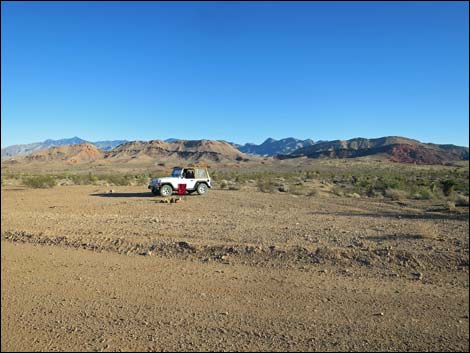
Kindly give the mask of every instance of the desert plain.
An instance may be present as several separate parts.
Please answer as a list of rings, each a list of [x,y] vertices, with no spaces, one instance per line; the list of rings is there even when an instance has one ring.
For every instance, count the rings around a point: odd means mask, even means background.
[[[317,192],[267,192],[254,180],[247,179],[237,187],[221,187],[217,181],[207,195],[174,197],[178,202],[164,203],[142,185],[58,185],[52,188],[37,188],[5,183],[1,193],[2,264],[1,289],[2,351],[174,351],[248,351],[252,350],[289,351],[391,351],[469,351],[469,207],[449,207],[445,201],[433,199],[393,199],[334,194],[329,184],[315,179],[304,180],[302,186]]]

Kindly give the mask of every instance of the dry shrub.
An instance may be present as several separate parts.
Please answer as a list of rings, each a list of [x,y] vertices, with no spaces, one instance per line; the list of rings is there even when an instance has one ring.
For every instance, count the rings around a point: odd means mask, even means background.
[[[385,196],[391,199],[396,201],[401,200],[403,200],[407,198],[407,194],[403,190],[395,189],[388,189],[386,190],[385,191]]]
[[[456,206],[455,202],[451,201],[447,201],[446,204],[446,209],[451,212],[455,211],[456,207]]]
[[[274,192],[275,188],[275,184],[272,179],[268,178],[259,178],[257,182],[258,189],[262,192],[271,193],[269,192]]]
[[[425,188],[421,188],[419,191],[413,194],[413,198],[419,200],[428,200],[432,199],[432,195],[433,196],[430,190]]]
[[[422,239],[434,239],[438,237],[439,235],[438,231],[435,224],[430,222],[429,222],[418,221],[411,224],[411,228],[413,235]]]
[[[310,190],[307,195],[312,197],[316,197],[319,196],[319,190],[315,188],[314,188]]]
[[[467,196],[461,195],[457,195],[455,202],[456,207],[457,206],[464,207],[468,207],[469,205],[469,197]]]
[[[336,186],[331,189],[333,190],[331,190],[334,195],[342,197],[343,195],[344,197],[344,193],[343,190],[339,187]]]
[[[350,193],[346,195],[347,197],[352,198],[360,198],[361,196],[357,193]]]
[[[301,186],[297,184],[293,185],[289,188],[289,193],[293,194],[294,195],[304,195],[305,193],[305,189]]]

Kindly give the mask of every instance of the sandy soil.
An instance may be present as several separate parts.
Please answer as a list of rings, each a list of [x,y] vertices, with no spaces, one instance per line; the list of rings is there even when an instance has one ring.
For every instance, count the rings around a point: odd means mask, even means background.
[[[33,190],[16,187],[2,188],[2,350],[363,350],[469,350],[468,314],[469,286],[468,208],[450,212],[441,205],[421,201],[391,202],[333,197],[311,197],[286,194],[267,194],[248,190],[232,191],[212,190],[205,197],[189,196],[179,203],[165,204],[141,187],[113,187],[114,193],[107,193],[107,188],[92,186],[68,186],[45,190]]]

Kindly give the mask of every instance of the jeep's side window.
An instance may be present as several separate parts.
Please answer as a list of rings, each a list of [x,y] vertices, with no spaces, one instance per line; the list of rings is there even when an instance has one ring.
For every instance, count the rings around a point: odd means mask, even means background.
[[[207,178],[206,172],[205,169],[196,169],[196,178],[200,179]]]
[[[186,169],[185,172],[185,178],[190,179],[194,179],[194,170],[190,169]]]

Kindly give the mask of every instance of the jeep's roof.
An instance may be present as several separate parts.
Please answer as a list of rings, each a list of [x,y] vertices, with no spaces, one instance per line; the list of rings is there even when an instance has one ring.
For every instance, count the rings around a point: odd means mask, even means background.
[[[177,166],[173,167],[173,169],[177,168],[184,169],[190,168],[195,169],[205,169],[209,168],[208,166],[196,165],[189,165],[185,166]]]

